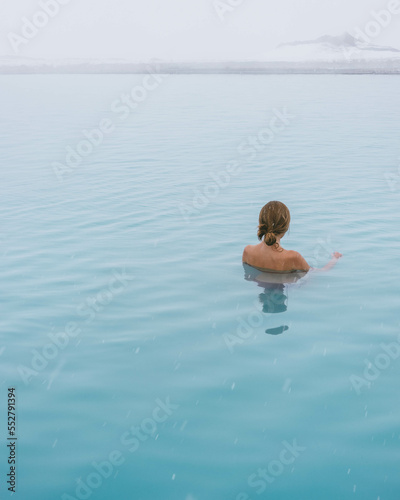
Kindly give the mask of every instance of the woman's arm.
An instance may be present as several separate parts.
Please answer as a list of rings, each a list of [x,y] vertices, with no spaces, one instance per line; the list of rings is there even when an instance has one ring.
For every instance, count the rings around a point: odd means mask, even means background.
[[[302,256],[299,252],[293,252],[294,257],[293,262],[293,268],[300,271],[307,271],[311,270],[316,271],[327,271],[334,267],[338,260],[338,259],[342,257],[342,254],[338,252],[334,252],[330,261],[322,268],[312,268]]]
[[[338,252],[334,252],[330,261],[322,268],[312,268],[316,271],[327,271],[334,267],[337,262],[342,256],[342,254]]]

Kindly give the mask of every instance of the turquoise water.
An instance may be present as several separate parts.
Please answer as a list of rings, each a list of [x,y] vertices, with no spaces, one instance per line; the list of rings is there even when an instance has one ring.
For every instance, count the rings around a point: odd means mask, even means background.
[[[244,500],[255,499],[394,500],[399,498],[399,410],[400,343],[398,258],[400,247],[399,224],[400,88],[397,76],[171,76],[152,81],[145,93],[137,87],[131,111],[121,107],[121,95],[144,83],[143,76],[92,76],[4,76],[0,77],[1,195],[0,200],[2,301],[0,358],[2,447],[0,461],[2,499],[6,497],[6,399],[8,386],[17,387],[17,498],[33,500],[88,498],[99,500]],[[259,208],[272,199],[282,200],[291,210],[292,226],[282,245],[300,251],[314,267],[323,267],[332,251],[342,251],[343,257],[329,273],[312,273],[290,284],[263,284],[248,276],[240,261],[244,245],[255,242]],[[89,154],[66,165],[67,146]],[[82,143],[84,132],[100,127],[109,132],[91,133],[97,147]]]

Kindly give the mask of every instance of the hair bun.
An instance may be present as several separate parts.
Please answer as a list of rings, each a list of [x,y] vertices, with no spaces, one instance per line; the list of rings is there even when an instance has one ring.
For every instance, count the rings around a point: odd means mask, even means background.
[[[276,236],[275,234],[271,232],[267,232],[264,239],[265,243],[269,246],[271,246],[275,244],[277,240],[276,241]]]
[[[269,229],[268,225],[261,223],[258,227],[258,237],[261,241],[264,237],[264,242],[269,246],[275,245],[276,241],[276,235]]]

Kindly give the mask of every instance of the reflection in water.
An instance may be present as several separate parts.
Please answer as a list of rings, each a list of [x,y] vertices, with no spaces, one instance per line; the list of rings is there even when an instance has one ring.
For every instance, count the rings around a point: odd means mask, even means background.
[[[273,335],[278,335],[289,329],[290,328],[286,325],[284,325],[279,327],[267,329],[266,332],[267,333]]]
[[[276,284],[262,283],[258,282],[258,286],[264,287],[264,293],[259,294],[259,299],[262,304],[264,313],[279,313],[287,311],[287,303],[288,299],[285,288],[283,284]]]
[[[243,263],[246,281],[247,280],[256,282],[258,286],[264,289],[263,293],[260,293],[259,298],[262,305],[263,312],[272,314],[286,312],[288,307],[287,284],[296,282],[307,273],[299,271],[288,273],[262,271]],[[268,328],[265,332],[272,335],[279,335],[290,328],[286,325],[282,325],[274,328]]]

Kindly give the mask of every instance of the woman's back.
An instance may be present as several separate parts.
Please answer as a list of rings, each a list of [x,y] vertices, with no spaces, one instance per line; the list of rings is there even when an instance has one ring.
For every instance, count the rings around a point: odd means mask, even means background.
[[[257,245],[248,245],[244,250],[242,259],[244,263],[263,271],[287,272],[302,271],[308,271],[310,268],[307,263],[297,251],[283,249],[278,242],[273,246],[268,246],[263,242]]]

